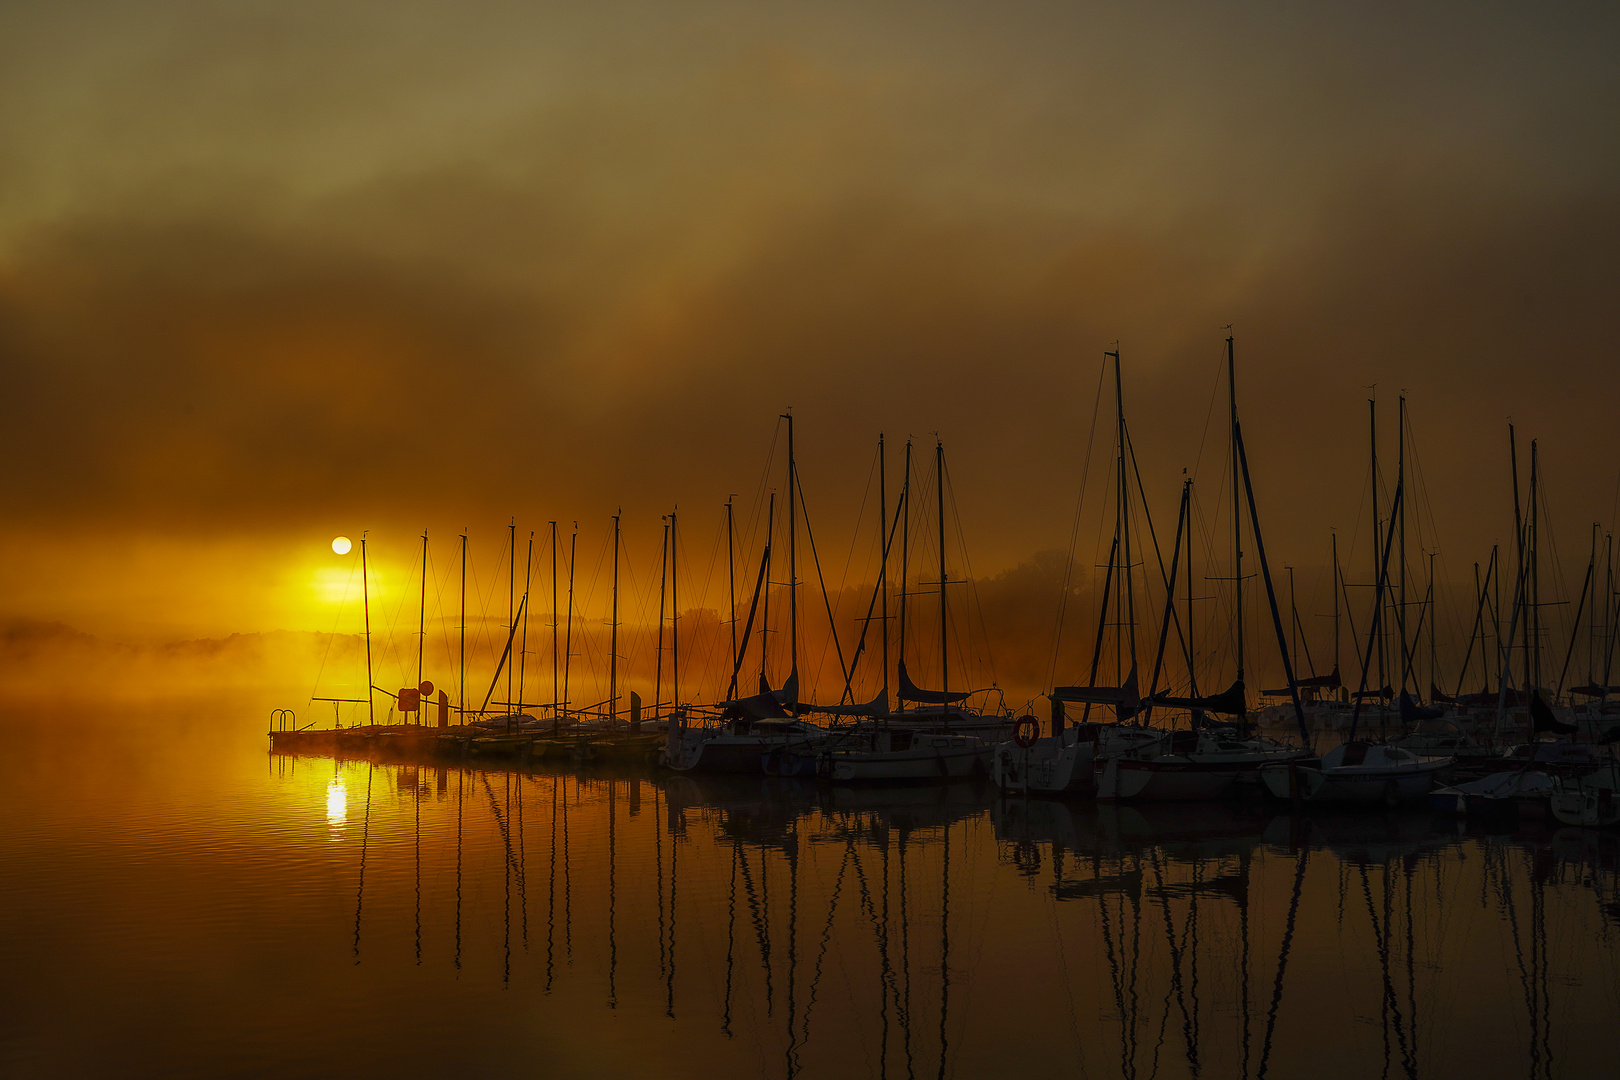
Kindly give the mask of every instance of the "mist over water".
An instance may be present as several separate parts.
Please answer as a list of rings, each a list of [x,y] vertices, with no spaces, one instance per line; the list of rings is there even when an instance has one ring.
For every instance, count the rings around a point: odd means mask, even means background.
[[[1620,1015],[1620,844],[1613,835],[1567,830],[1471,835],[1422,813],[1293,819],[1258,803],[1116,809],[1006,800],[975,784],[855,791],[753,778],[723,784],[653,772],[508,772],[269,755],[264,731],[270,696],[241,691],[106,708],[33,703],[4,709],[10,765],[0,792],[0,916],[9,1005],[0,1016],[0,1068],[14,1076],[166,1075],[430,1076],[538,1071],[561,1076],[991,1076],[1015,1067],[1030,1076],[1594,1076],[1609,1069],[1607,1035]]]

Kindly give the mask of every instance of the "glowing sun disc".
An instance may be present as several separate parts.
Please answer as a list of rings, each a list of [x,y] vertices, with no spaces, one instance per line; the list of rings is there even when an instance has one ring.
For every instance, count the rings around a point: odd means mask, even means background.
[[[350,541],[347,537],[339,536],[334,539],[331,544],[332,550],[339,555],[344,555],[350,552],[352,546]]]

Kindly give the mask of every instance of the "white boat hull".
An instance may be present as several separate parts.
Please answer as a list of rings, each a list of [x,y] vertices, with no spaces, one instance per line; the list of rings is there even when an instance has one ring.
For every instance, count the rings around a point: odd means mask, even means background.
[[[1009,741],[996,748],[991,764],[991,777],[1002,790],[1024,794],[1057,795],[1088,790],[1094,783],[1093,765],[1096,743],[1075,741],[1063,746],[1058,739],[1041,739],[1027,749]]]
[[[834,783],[933,780],[963,778],[985,770],[992,754],[991,746],[958,738],[917,735],[906,750],[830,750],[819,756],[823,774]]]
[[[1391,806],[1424,798],[1433,787],[1436,774],[1451,762],[1449,757],[1398,768],[1350,767],[1323,769],[1294,765],[1292,781],[1289,766],[1285,764],[1267,766],[1261,770],[1261,778],[1272,795],[1281,799],[1297,798],[1309,802],[1356,803]]]

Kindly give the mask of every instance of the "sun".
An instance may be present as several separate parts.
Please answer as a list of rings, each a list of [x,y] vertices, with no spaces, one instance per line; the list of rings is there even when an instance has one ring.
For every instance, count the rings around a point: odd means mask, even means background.
[[[350,552],[352,545],[350,540],[344,536],[338,536],[331,543],[332,550],[339,555],[344,555]]]

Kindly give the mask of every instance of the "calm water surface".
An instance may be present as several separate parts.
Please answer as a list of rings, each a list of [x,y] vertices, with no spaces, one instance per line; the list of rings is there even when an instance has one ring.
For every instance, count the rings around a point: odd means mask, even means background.
[[[107,718],[39,707],[7,710],[9,765],[0,793],[0,958],[7,990],[0,1014],[0,1072],[7,1076],[310,1076],[1041,1077],[1596,1077],[1616,1074],[1613,1033],[1620,1018],[1620,839],[1570,829],[1473,836],[1425,814],[1294,819],[1255,805],[1121,809],[1002,802],[975,785],[856,792],[759,779],[721,785],[673,776],[494,772],[270,756],[258,702],[171,703]]]

